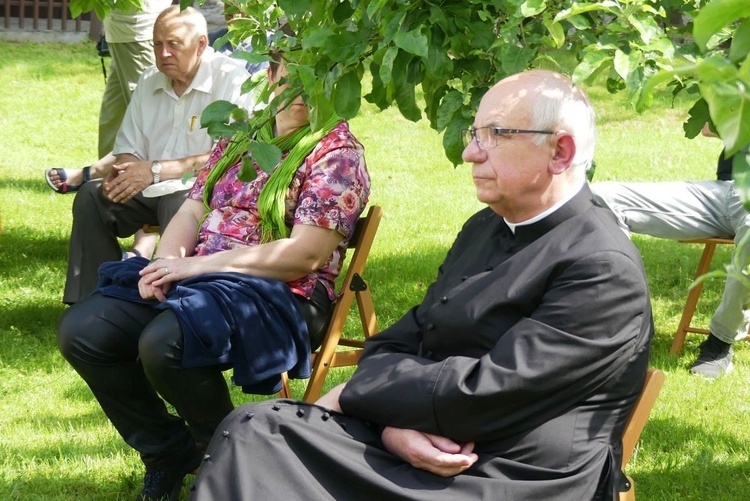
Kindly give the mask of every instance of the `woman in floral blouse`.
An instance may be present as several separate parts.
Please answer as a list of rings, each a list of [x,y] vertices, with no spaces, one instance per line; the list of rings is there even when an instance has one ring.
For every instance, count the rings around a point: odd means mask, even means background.
[[[156,499],[177,494],[184,476],[196,468],[216,426],[233,408],[222,370],[234,366],[234,382],[255,393],[273,393],[278,387],[279,373],[286,371],[301,377],[309,377],[309,352],[321,339],[334,299],[334,281],[341,269],[345,249],[369,196],[370,182],[363,155],[363,147],[350,132],[347,122],[332,120],[318,137],[309,131],[307,107],[299,97],[278,112],[265,134],[283,150],[282,161],[270,175],[254,165],[257,176],[249,183],[237,179],[242,162],[227,155],[228,141],[220,140],[182,207],[165,230],[154,261],[137,258],[101,266],[99,287],[91,297],[71,307],[61,320],[58,332],[59,349],[92,390],[106,414],[128,444],[139,452],[146,468],[142,498]],[[269,67],[269,83],[275,86],[286,73],[283,64]],[[160,396],[174,407],[179,417],[169,413]],[[286,85],[277,85],[274,94],[279,95]]]

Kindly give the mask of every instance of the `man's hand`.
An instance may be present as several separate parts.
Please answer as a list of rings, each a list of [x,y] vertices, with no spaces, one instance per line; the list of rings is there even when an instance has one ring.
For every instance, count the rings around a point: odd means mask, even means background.
[[[118,203],[125,203],[131,199],[152,183],[153,179],[150,161],[134,161],[114,164],[111,172],[105,179],[103,183],[103,192],[106,197],[113,202]]]
[[[347,383],[341,383],[332,389],[327,393],[316,401],[315,404],[324,407],[333,411],[341,413],[342,412],[341,408],[339,404],[339,398],[346,384]]]
[[[461,445],[447,438],[414,430],[386,427],[382,433],[381,438],[386,449],[414,467],[430,472],[443,477],[452,477],[471,467],[478,459],[477,454],[473,453],[474,443],[471,442]]]

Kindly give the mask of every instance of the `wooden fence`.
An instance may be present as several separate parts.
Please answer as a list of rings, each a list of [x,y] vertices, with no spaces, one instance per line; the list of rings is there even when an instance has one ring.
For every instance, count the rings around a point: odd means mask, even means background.
[[[72,18],[69,9],[69,0],[0,0],[0,8],[4,17],[3,26],[5,30],[38,31],[79,32],[87,32],[90,28],[89,22],[92,18],[92,14],[85,14],[75,19]]]

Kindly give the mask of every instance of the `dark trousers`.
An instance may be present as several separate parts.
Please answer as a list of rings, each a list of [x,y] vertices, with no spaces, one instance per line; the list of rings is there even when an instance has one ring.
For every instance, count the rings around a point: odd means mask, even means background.
[[[97,286],[99,266],[106,261],[120,261],[122,252],[117,238],[125,238],[133,235],[146,224],[159,225],[164,229],[185,200],[187,191],[183,191],[155,198],[147,198],[139,194],[126,203],[113,203],[103,196],[100,179],[83,184],[75,197],[72,210],[73,218],[69,250],[67,275],[63,298],[63,303],[72,304],[85,299]]]
[[[229,366],[213,366],[187,369],[182,367],[183,335],[177,318],[171,310],[157,310],[150,306],[95,294],[66,310],[58,326],[58,345],[62,354],[89,386],[107,416],[126,442],[140,453],[142,461],[148,469],[159,470],[203,452],[217,425],[233,408],[228,388],[221,372]],[[326,328],[332,305],[323,286],[319,284],[311,300],[299,299],[298,303],[314,340],[319,340]],[[179,416],[171,415],[162,399],[172,405]]]

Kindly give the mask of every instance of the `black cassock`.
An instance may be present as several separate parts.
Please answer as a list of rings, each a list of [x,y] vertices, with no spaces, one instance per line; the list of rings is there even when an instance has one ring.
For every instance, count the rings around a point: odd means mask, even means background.
[[[514,235],[500,217],[487,208],[473,216],[462,229],[421,304],[367,343],[366,351],[340,399],[345,416],[315,406],[286,400],[249,404],[238,408],[221,424],[210,445],[195,484],[193,498],[199,500],[452,500],[564,500],[613,499],[621,479],[621,438],[624,425],[644,382],[653,327],[645,273],[638,253],[607,210],[595,206],[587,185],[571,200],[541,221],[517,227]],[[416,469],[384,450],[378,434],[384,425],[413,429],[445,436],[459,442],[475,441],[479,460],[469,469],[453,478],[444,478]]]

